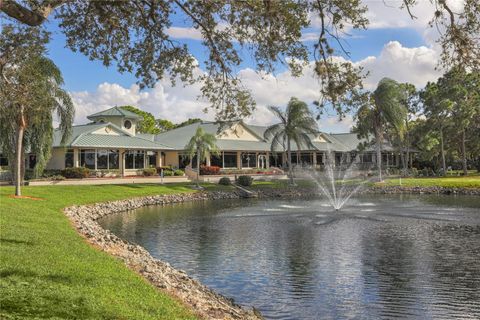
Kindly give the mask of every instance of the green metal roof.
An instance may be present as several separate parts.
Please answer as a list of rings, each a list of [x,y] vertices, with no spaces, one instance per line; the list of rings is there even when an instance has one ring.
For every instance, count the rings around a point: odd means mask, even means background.
[[[87,119],[92,120],[93,120],[100,117],[122,117],[141,120],[143,117],[137,114],[119,107],[115,106],[115,107],[87,116]]]
[[[97,148],[116,148],[137,149],[160,150],[166,150],[171,149],[170,147],[161,143],[153,141],[142,136],[134,136],[111,123],[101,123],[99,124],[91,124],[76,126],[73,127],[73,131],[71,137],[63,146],[60,144],[61,140],[61,132],[57,129],[54,133],[54,138],[53,147],[68,147]],[[112,127],[110,128],[116,131],[118,135],[100,134],[95,134],[94,132],[106,126]]]
[[[200,125],[206,132],[216,135],[219,132],[220,124],[211,122],[203,122],[201,123],[196,123],[159,134],[155,136],[155,141],[171,146],[174,150],[184,150],[186,145],[194,134]],[[271,146],[270,141],[265,141],[263,138],[267,126],[249,125],[242,122],[242,124],[254,134],[261,138],[261,141],[232,140],[228,139],[217,139],[217,145],[220,150],[229,151],[271,151]],[[358,145],[362,140],[357,138],[356,134],[352,133],[338,134],[330,134],[318,132],[323,135],[327,142],[314,142],[315,135],[310,135],[315,150],[322,151],[331,151],[346,152],[356,150]],[[292,151],[307,151],[305,147],[299,148],[293,141],[291,147]]]

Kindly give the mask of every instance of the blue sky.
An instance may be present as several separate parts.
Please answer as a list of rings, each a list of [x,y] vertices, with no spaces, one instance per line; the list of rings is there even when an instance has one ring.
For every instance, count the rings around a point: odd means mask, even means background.
[[[74,52],[67,48],[65,38],[54,22],[49,24],[48,28],[52,33],[52,40],[48,46],[50,58],[59,66],[64,76],[66,89],[70,91],[86,91],[94,90],[100,83],[107,82],[116,83],[126,87],[138,81],[133,74],[127,73],[122,74],[117,71],[115,65],[107,68],[99,61],[91,61],[83,54]],[[426,44],[416,30],[408,28],[364,30],[352,33],[353,37],[349,39],[345,39],[346,44],[346,48],[350,53],[350,58],[354,61],[361,60],[369,56],[377,56],[381,51],[386,42],[393,41],[397,41],[405,47],[418,47]],[[205,60],[205,51],[199,40],[182,39],[189,47],[193,55],[201,62]],[[248,53],[241,56],[245,60],[240,67],[243,68],[254,67]],[[305,41],[306,44],[312,46],[315,41]],[[285,69],[280,66],[280,70]]]
[[[83,55],[65,48],[65,38],[54,21],[48,23],[48,28],[52,33],[52,40],[49,46],[49,55],[61,69],[65,80],[65,87],[71,94],[75,103],[77,112],[75,123],[83,123],[87,115],[115,105],[131,104],[152,113],[157,117],[180,121],[193,117],[212,119],[213,113],[203,114],[202,110],[207,106],[206,101],[198,100],[199,84],[183,88],[181,84],[173,88],[168,80],[159,81],[155,87],[141,91],[135,84],[137,80],[133,74],[120,74],[113,65],[107,69],[100,61],[91,61]],[[350,31],[351,37],[345,39],[347,48],[351,53],[350,57],[344,57],[371,72],[365,83],[368,89],[372,89],[381,78],[387,76],[401,82],[410,82],[422,88],[428,81],[435,80],[440,74],[435,68],[439,52],[434,41],[437,37],[427,25],[432,12],[428,1],[420,2],[414,12],[419,18],[412,21],[406,12],[398,9],[401,0],[387,0],[390,6],[385,6],[382,1],[364,0],[370,9],[368,15],[370,26],[369,30]],[[254,66],[249,58],[249,53],[245,52],[241,55],[244,60],[238,71],[246,87],[250,89],[259,106],[251,118],[244,120],[258,124],[267,124],[275,121],[265,106],[272,105],[285,105],[292,95],[310,103],[319,98],[318,86],[311,69],[306,68],[304,75],[299,78],[292,78],[284,67],[280,67],[274,75],[260,76],[252,70]],[[198,39],[198,32],[188,28],[183,24],[174,25],[178,30],[171,32],[172,36],[188,45],[192,53],[200,63],[198,72],[202,72],[202,62],[205,58],[205,50]],[[335,114],[324,115],[319,122],[321,129],[330,132],[348,131],[352,124],[351,114],[342,122],[337,121]],[[311,32],[317,32],[314,22],[311,29],[305,31],[305,37]],[[306,45],[313,46],[314,41],[306,41]]]

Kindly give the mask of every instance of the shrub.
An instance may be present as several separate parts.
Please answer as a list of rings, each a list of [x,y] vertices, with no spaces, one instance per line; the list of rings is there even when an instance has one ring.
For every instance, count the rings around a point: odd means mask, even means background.
[[[161,170],[172,170],[172,167],[170,166],[160,166],[162,167],[157,167],[156,169],[158,174],[162,173],[161,172]]]
[[[222,177],[219,181],[218,183],[221,185],[231,185],[231,181],[229,177]]]
[[[143,175],[146,176],[152,176],[156,174],[157,172],[158,171],[154,168],[146,168],[144,169],[143,170]]]
[[[201,166],[200,169],[200,175],[218,175],[220,171],[220,167],[216,166]]]
[[[67,168],[63,170],[62,175],[67,178],[75,178],[79,179],[86,178],[90,175],[90,171],[88,168],[82,167],[74,167],[70,168]]]
[[[242,186],[251,186],[253,181],[253,178],[251,176],[241,175],[243,176],[239,176],[237,182]]]
[[[55,176],[61,176],[62,174],[62,170],[52,169],[46,169],[45,171],[44,169],[41,175],[41,176],[45,178],[49,178]]]
[[[166,176],[172,176],[174,175],[174,171],[170,170],[163,170],[163,175]]]
[[[174,171],[174,175],[177,176],[182,176],[184,175],[184,171],[179,169],[175,170]]]
[[[428,170],[427,168],[423,168],[421,171],[421,175],[424,177],[427,177],[428,175]]]
[[[62,181],[66,179],[63,175],[53,175],[49,177],[50,180],[55,181]]]

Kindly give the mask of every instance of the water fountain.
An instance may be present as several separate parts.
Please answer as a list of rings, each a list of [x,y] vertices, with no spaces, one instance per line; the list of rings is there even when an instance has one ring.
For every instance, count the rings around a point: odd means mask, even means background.
[[[359,170],[358,165],[355,161],[349,161],[345,155],[338,159],[335,158],[335,154],[329,150],[325,155],[323,170],[321,171],[309,169],[310,170],[303,170],[304,174],[311,178],[317,185],[319,189],[327,198],[332,207],[337,211],[341,209],[353,195],[359,192],[366,184],[372,180],[372,177],[368,178],[365,170]]]

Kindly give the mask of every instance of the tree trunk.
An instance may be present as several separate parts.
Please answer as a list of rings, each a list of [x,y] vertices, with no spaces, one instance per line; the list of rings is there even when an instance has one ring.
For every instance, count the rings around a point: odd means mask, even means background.
[[[442,164],[443,174],[445,177],[446,173],[446,163],[445,159],[444,142],[443,133],[443,129],[440,129],[440,133],[441,147],[441,152]]]
[[[287,138],[287,160],[288,168],[290,183],[292,185],[294,185],[293,172],[292,167],[291,148],[291,143],[290,138]]]
[[[23,157],[22,158],[23,150],[23,142],[24,134],[26,123],[24,116],[24,107],[20,105],[20,111],[16,135],[16,141],[15,160],[14,171],[15,193],[16,196],[21,196],[21,187],[23,179],[22,175]]]
[[[468,173],[467,166],[467,161],[466,152],[465,141],[466,137],[465,133],[465,129],[463,129],[462,132],[462,141],[461,145],[462,153],[462,160],[463,172],[466,177]]]
[[[377,129],[375,133],[376,139],[376,151],[378,175],[379,182],[381,182],[383,181],[382,176],[382,170],[381,147],[381,138],[380,134]]]
[[[199,147],[197,150],[197,182],[196,180],[197,187],[199,187],[199,183],[200,169],[200,155],[201,151]]]

